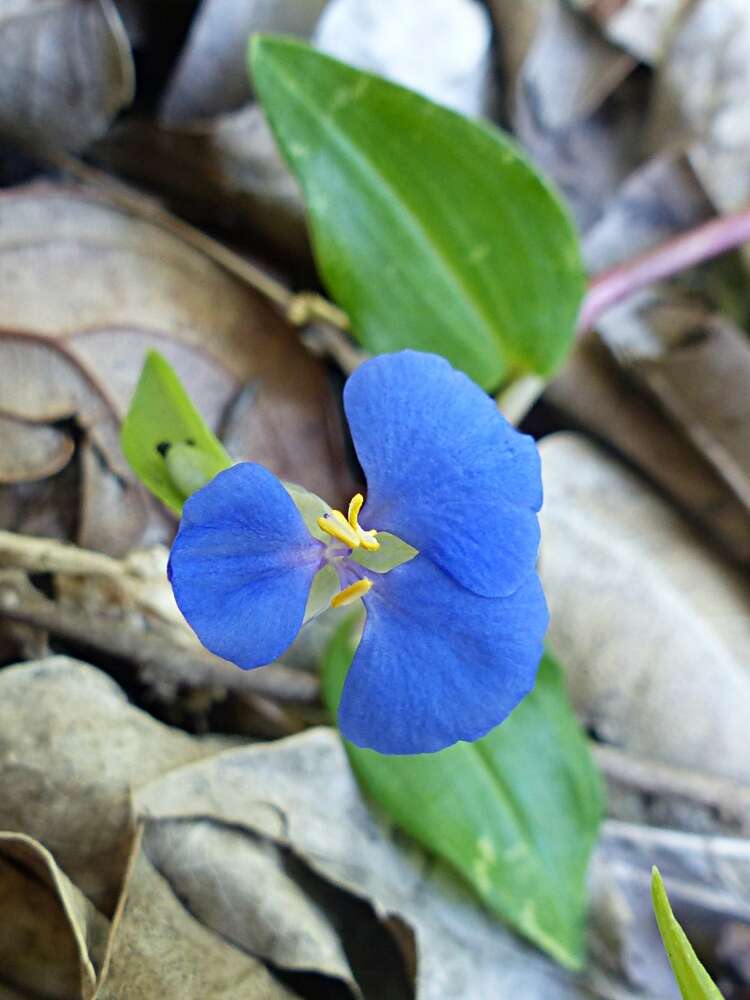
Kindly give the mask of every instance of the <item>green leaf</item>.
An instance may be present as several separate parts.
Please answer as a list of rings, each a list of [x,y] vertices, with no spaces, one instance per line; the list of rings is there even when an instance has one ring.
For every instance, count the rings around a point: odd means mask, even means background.
[[[549,374],[562,362],[570,346],[584,287],[584,275],[575,229],[556,195],[507,136],[489,125],[467,119],[401,87],[341,63],[297,41],[277,36],[255,36],[251,42],[250,61],[254,84],[282,152],[303,187],[318,269],[333,298],[349,313],[354,335],[375,354],[407,347],[441,353],[488,390],[521,371]]]
[[[723,1000],[723,996],[710,977],[696,955],[688,939],[673,914],[661,875],[655,866],[652,870],[652,896],[655,915],[664,946],[677,982],[684,1000]]]
[[[535,688],[505,722],[475,744],[461,743],[438,753],[412,756],[387,756],[346,743],[352,766],[363,788],[399,825],[430,851],[447,861],[470,885],[484,904],[565,966],[579,969],[583,961],[585,918],[587,904],[586,871],[601,819],[603,804],[601,783],[584,737],[571,710],[558,664],[545,654]],[[335,711],[355,644],[351,620],[344,623],[331,641],[323,667],[323,694],[329,709]],[[425,683],[429,683],[429,664],[425,664]]]
[[[127,461],[147,488],[176,513],[180,513],[184,502],[190,494],[210,480],[215,475],[234,463],[219,441],[207,426],[168,362],[155,351],[149,351],[127,415],[121,430],[121,445]]]

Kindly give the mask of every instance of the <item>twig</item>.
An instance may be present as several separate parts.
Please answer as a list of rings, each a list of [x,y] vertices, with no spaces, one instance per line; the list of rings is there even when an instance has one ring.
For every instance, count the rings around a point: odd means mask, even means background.
[[[750,835],[750,786],[720,776],[699,774],[692,771],[638,758],[612,747],[592,743],[592,748],[596,761],[609,782],[661,801],[676,800],[685,802],[714,816],[734,833],[741,835]]]
[[[135,663],[158,686],[202,688],[265,696],[289,703],[311,704],[318,696],[318,684],[313,676],[280,664],[273,664],[258,671],[242,671],[199,647],[180,646],[156,631],[147,630],[126,619],[109,618],[99,610],[88,612],[79,608],[59,604],[47,598],[31,585],[23,572],[16,570],[0,570],[0,617],[46,630],[52,634],[97,651]]]

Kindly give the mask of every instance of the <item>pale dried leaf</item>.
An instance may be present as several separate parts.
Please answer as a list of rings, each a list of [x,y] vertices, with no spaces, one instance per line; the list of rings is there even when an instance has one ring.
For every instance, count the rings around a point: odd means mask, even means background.
[[[148,823],[145,830],[144,847],[150,860],[195,917],[206,927],[243,950],[270,962],[273,966],[301,972],[311,970],[343,981],[355,995],[360,995],[340,941],[326,914],[314,903],[285,871],[280,849],[232,828],[200,819],[187,822]]]
[[[643,91],[642,83],[635,78],[622,82],[634,65],[632,58],[604,41],[584,19],[574,13],[560,0],[551,0],[540,13],[536,32],[513,86],[510,113],[516,135],[535,161],[561,188],[581,230],[586,230],[599,216],[604,205],[638,162],[641,147]],[[572,80],[572,86],[560,87],[560,80]]]
[[[224,113],[209,119],[181,124],[157,121],[130,121],[117,126],[94,147],[93,154],[99,163],[168,198],[171,204],[198,223],[220,224],[230,230],[261,238],[271,246],[296,258],[307,260],[309,252],[302,197],[297,183],[284,164],[262,111],[258,105],[250,105],[237,111]]]
[[[0,452],[0,482],[5,483],[29,482],[49,477],[60,471],[70,460],[75,449],[71,436],[61,429],[44,425],[36,425],[0,414],[0,438],[2,445]]]
[[[234,437],[235,458],[257,460],[285,479],[301,483],[334,501],[352,492],[342,458],[342,434],[323,367],[303,350],[294,333],[261,297],[207,258],[152,222],[130,217],[98,198],[67,187],[36,185],[3,193],[0,232],[0,288],[4,301],[0,381],[4,412],[18,419],[38,421],[73,419],[82,430],[81,542],[119,555],[142,538],[161,539],[168,533],[161,515],[148,516],[133,477],[120,454],[117,433],[148,346],[156,347],[173,363],[187,390],[216,428],[232,400],[249,382],[255,389],[253,406],[241,432]]]
[[[728,212],[742,208],[750,197],[750,121],[747,110],[750,99],[750,20],[745,0],[698,0],[687,9],[660,68],[650,130],[654,149],[678,148],[687,150],[692,164],[704,188],[719,211]]]
[[[640,61],[650,64],[658,63],[663,56],[671,36],[677,25],[681,14],[692,0],[571,0],[574,6],[587,12],[602,26],[607,38],[629,52]]]
[[[672,423],[624,373],[599,337],[592,333],[580,339],[562,371],[545,390],[545,398],[571,420],[605,440],[667,493],[678,506],[707,528],[732,559],[750,563],[750,520],[744,507],[711,465],[689,441],[676,431]]]
[[[729,319],[719,317],[705,292],[699,295],[673,286],[658,285],[631,297],[607,312],[598,322],[598,330],[617,361],[656,397],[658,403],[724,482],[728,502],[736,498],[748,511],[746,532],[750,532],[750,455],[743,427],[744,407],[750,395],[750,341]],[[616,264],[656,245],[677,232],[689,229],[710,218],[711,208],[683,157],[662,157],[650,162],[627,181],[599,224],[587,236],[584,244],[586,259],[595,271]],[[598,419],[595,429],[609,434],[610,421],[618,419],[610,414]],[[737,555],[743,558],[746,545],[736,546]]]
[[[747,720],[750,716],[750,670],[746,661],[750,640],[750,589],[745,578],[708,549],[680,517],[638,478],[583,439],[571,434],[557,434],[542,441],[545,494],[541,571],[551,611],[550,644],[567,669],[572,698],[586,725],[602,739],[644,757],[744,781],[750,770],[750,744],[747,739]]]
[[[6,0],[0,13],[0,46],[3,52],[3,71],[0,77],[0,131],[39,146],[59,144],[72,149],[82,149],[104,132],[112,119],[133,97],[134,73],[128,40],[112,0],[53,0],[43,3],[38,0]]]
[[[291,850],[318,874],[340,888],[369,901],[381,918],[396,916],[415,932],[417,956],[417,997],[421,1000],[440,1000],[458,995],[464,1000],[484,1000],[488,997],[522,996],[526,1000],[569,1000],[597,995],[512,936],[503,926],[481,910],[459,884],[413,847],[395,844],[391,833],[378,822],[361,797],[338,736],[331,729],[316,729],[272,744],[227,751],[201,763],[185,767],[137,791],[137,809],[151,821],[200,816],[266,837]]]
[[[19,987],[42,993],[47,997],[67,998],[74,995],[90,1000],[94,997],[98,970],[103,962],[109,923],[68,879],[42,844],[21,833],[0,832],[0,968],[4,979]]]
[[[658,356],[630,357],[629,363],[634,372],[643,379],[663,407],[693,443],[701,451],[745,507],[750,521],[750,347],[747,334],[730,321],[718,316],[698,317],[683,341],[669,342],[674,335],[674,324],[665,316],[662,330],[662,348]]]
[[[247,41],[254,32],[274,32],[309,37],[321,12],[326,4],[325,0],[202,0],[191,25],[190,32],[161,104],[161,118],[165,123],[174,124],[209,118],[238,108],[251,98],[251,89],[247,66]]]
[[[2,669],[0,682],[0,828],[23,832],[44,843],[67,874],[104,913],[111,909],[121,881],[132,838],[130,789],[176,766],[189,762],[224,745],[220,739],[201,741],[166,726],[130,705],[121,689],[103,673],[81,662],[60,656]]]
[[[118,914],[114,923],[105,976],[97,994],[99,1000],[182,1000],[188,997],[215,1000],[235,1000],[240,996],[251,1000],[293,1000],[294,994],[273,979],[264,965],[206,929],[188,912],[174,894],[165,879],[156,871],[143,852],[139,851],[129,873]]]
[[[633,59],[607,42],[585,19],[577,16],[561,3],[552,3],[540,23],[523,65],[521,85],[525,99],[534,105],[539,126],[550,131],[557,131],[571,127],[597,110],[634,68]],[[565,87],[560,86],[560,80],[565,80]]]

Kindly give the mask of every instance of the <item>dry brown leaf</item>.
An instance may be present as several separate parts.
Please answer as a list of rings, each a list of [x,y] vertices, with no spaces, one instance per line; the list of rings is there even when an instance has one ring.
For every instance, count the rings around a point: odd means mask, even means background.
[[[567,669],[572,699],[585,723],[599,738],[643,757],[746,782],[750,767],[750,744],[747,739],[747,721],[750,716],[750,670],[746,659],[750,641],[750,589],[744,576],[720,559],[663,500],[639,479],[581,437],[571,434],[556,434],[541,443],[545,489],[541,570],[551,611],[550,644]]]
[[[4,307],[0,346],[5,355],[0,377],[3,414],[35,422],[72,419],[82,432],[79,540],[87,546],[121,554],[145,536],[165,536],[164,520],[148,520],[147,510],[119,451],[116,428],[125,411],[147,347],[153,346],[164,353],[211,424],[217,427],[235,395],[249,383],[255,388],[254,404],[242,431],[234,436],[235,458],[259,460],[285,479],[301,483],[334,501],[351,490],[342,459],[342,433],[323,367],[306,354],[293,333],[260,296],[156,224],[129,217],[97,197],[66,187],[33,185],[1,195],[0,278]]]
[[[561,2],[549,4],[548,12],[542,17],[524,63],[521,84],[525,98],[534,105],[540,123],[545,129],[553,132],[569,128],[595,112],[634,68],[633,59],[608,43],[582,18],[572,13]],[[565,87],[559,86],[564,78]]]
[[[262,239],[264,244],[296,259],[308,262],[309,250],[303,203],[299,186],[284,164],[259,105],[251,105],[236,111],[226,112],[209,119],[180,123],[153,121],[130,121],[117,126],[93,148],[93,155],[99,164],[167,198],[176,209],[199,224],[220,225],[229,231]]]
[[[539,167],[546,171],[561,188],[581,229],[585,230],[600,216],[603,206],[626,176],[634,169],[640,155],[644,95],[641,81],[632,78],[622,83],[634,66],[633,58],[606,42],[586,20],[572,12],[562,0],[551,0],[536,11],[536,27],[532,38],[525,18],[521,38],[510,45],[530,44],[517,75],[510,82],[510,114],[516,134]],[[495,3],[496,17],[500,25],[514,20],[516,5]],[[520,52],[512,52],[514,64],[518,63]],[[572,81],[571,86],[560,87],[560,80]]]
[[[39,426],[0,414],[0,438],[2,445],[0,452],[0,483],[31,482],[53,476],[68,464],[74,452],[73,438],[62,429],[45,425]]]
[[[55,1000],[66,1000],[74,996],[89,1000],[94,997],[98,972],[103,960],[109,924],[59,868],[51,854],[40,843],[21,833],[0,832],[0,973],[6,982]]]
[[[309,37],[321,12],[325,6],[325,0],[236,0],[201,0],[182,53],[162,100],[160,116],[165,123],[174,124],[209,118],[238,108],[251,98],[251,89],[247,66],[247,40],[254,32],[274,32]]]
[[[656,395],[669,419],[618,372],[593,334],[581,340],[560,376],[549,387],[547,398],[637,463],[685,509],[702,520],[736,560],[750,560],[750,518],[746,503],[748,466],[741,426],[736,426],[737,409],[750,391],[750,343],[725,320],[718,320],[707,294],[662,284],[633,296],[608,311],[598,322],[598,331],[616,363],[638,384]],[[651,161],[628,180],[584,242],[586,261],[593,272],[608,268],[708,219],[713,211],[685,158],[667,156]],[[685,365],[690,365],[691,397],[677,399],[669,384],[684,378]],[[727,392],[728,355],[731,359],[733,391]]]
[[[282,852],[275,845],[250,837],[246,833],[201,819],[188,822],[148,823],[145,830],[144,848],[149,859],[194,916],[206,927],[244,951],[270,962],[274,967],[303,972],[311,970],[344,982],[355,997],[361,996],[337,933],[324,911],[312,901],[285,870]]]
[[[711,464],[745,508],[750,531],[750,355],[747,333],[724,317],[702,314],[697,310],[687,336],[674,341],[675,330],[684,328],[680,322],[674,323],[671,311],[660,303],[652,313],[652,326],[660,336],[658,353],[628,354],[627,364],[646,384],[664,409]]]
[[[111,912],[118,892],[132,840],[130,788],[226,744],[218,738],[204,742],[168,727],[130,705],[120,688],[103,673],[81,662],[59,656],[3,669],[0,673],[0,812],[0,828],[25,833],[41,842],[80,889],[104,912]]]
[[[731,558],[741,562],[750,562],[750,519],[745,508],[710,464],[690,442],[676,431],[669,418],[657,409],[650,398],[627,378],[599,337],[593,332],[580,339],[562,371],[545,391],[545,399],[556,406],[567,419],[587,429],[611,445],[669,495],[679,507],[707,528]]]
[[[36,145],[59,144],[72,149],[82,149],[103,133],[116,114],[132,100],[134,86],[134,73],[128,40],[112,0],[53,0],[43,3],[33,0],[9,0],[0,13],[0,46],[4,54],[3,71],[0,80],[0,131]]]
[[[750,22],[746,0],[698,0],[688,8],[675,33],[659,71],[650,129],[654,149],[686,149],[695,171],[718,211],[727,212],[742,208],[750,198],[750,121],[747,110],[750,100]]]
[[[395,843],[392,834],[376,819],[361,797],[339,738],[333,730],[320,728],[271,744],[226,751],[203,762],[186,766],[138,790],[136,806],[147,821],[186,820],[198,816],[267,838],[291,850],[317,874],[345,891],[369,901],[381,918],[397,918],[415,933],[417,960],[417,997],[421,1000],[444,1000],[448,997],[476,1000],[517,995],[527,1000],[573,1000],[600,995],[611,997],[574,979],[521,942],[477,906],[456,880],[410,845]],[[625,1000],[630,994],[624,989],[618,995]]]
[[[692,0],[571,0],[574,6],[589,13],[602,27],[607,37],[641,61],[650,64],[658,63],[662,57],[681,14]]]
[[[189,998],[212,1000],[236,1000],[241,997],[250,1000],[293,1000],[294,994],[272,978],[265,966],[254,958],[233,947],[218,935],[212,933],[198,922],[175,896],[166,880],[159,874],[136,844],[137,853],[130,868],[120,905],[113,926],[105,973],[97,994],[99,1000],[183,1000]]]

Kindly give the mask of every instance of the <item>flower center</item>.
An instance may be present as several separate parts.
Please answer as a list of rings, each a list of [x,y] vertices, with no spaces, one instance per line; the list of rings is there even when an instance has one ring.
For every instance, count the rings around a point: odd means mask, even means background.
[[[353,549],[361,547],[369,551],[376,551],[381,547],[376,538],[376,530],[365,531],[358,523],[358,516],[364,502],[363,494],[358,493],[351,499],[348,509],[348,518],[340,510],[332,509],[330,513],[318,518],[317,523],[321,530],[342,542],[348,547]]]

